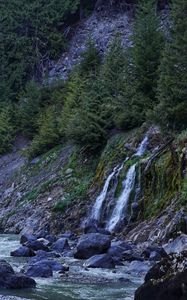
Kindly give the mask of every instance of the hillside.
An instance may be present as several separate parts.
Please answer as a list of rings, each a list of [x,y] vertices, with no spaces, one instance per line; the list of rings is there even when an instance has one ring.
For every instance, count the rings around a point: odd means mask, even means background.
[[[154,295],[153,300],[182,300],[186,299],[187,194],[186,168],[187,164],[187,103],[187,24],[186,20],[187,4],[182,0],[172,2],[164,1],[67,1],[62,2],[51,0],[45,6],[41,0],[34,3],[21,0],[11,0],[7,3],[0,3],[0,13],[2,24],[0,55],[1,59],[0,88],[0,226],[1,237],[0,295],[20,297],[31,299],[62,299],[87,299],[90,292],[90,299],[99,300],[104,290],[106,300],[110,292],[109,283],[112,289],[111,300],[122,299],[148,300]],[[11,292],[12,288],[34,287],[35,292]],[[78,283],[81,292],[73,298]],[[40,278],[52,278],[45,284]],[[11,257],[4,254],[6,249],[11,253]],[[98,287],[96,296],[92,284]],[[88,284],[88,293],[82,284]],[[124,282],[128,288],[124,292]]]

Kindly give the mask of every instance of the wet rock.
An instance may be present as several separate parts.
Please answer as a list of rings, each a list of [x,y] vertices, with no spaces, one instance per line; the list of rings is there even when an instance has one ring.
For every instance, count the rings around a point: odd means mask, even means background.
[[[38,265],[42,267],[44,266],[42,265],[46,266],[49,266],[52,270],[53,271],[65,271],[65,269],[66,269],[64,265],[63,265],[59,262],[49,258],[34,257],[35,258],[30,259],[29,263],[29,267],[30,267]]]
[[[30,257],[35,256],[35,252],[31,249],[25,246],[21,246],[21,247],[11,252],[10,255],[16,257]]]
[[[149,246],[143,251],[142,255],[147,259],[153,260],[154,261],[158,261],[168,256],[166,252],[163,247],[155,246]]]
[[[13,289],[28,288],[32,288],[36,286],[36,282],[33,279],[26,276],[20,274],[16,274],[10,264],[9,264],[5,261],[1,260],[0,263],[0,288]]]
[[[37,257],[46,258],[59,258],[61,255],[59,253],[53,252],[47,252],[43,250],[39,250],[35,252],[35,253]]]
[[[75,251],[74,256],[76,258],[83,259],[87,259],[94,255],[106,253],[110,246],[111,245],[111,241],[110,236],[101,234],[99,233],[89,233],[91,234],[86,234],[81,237],[78,242],[77,247]]]
[[[70,239],[74,237],[74,234],[71,232],[66,232],[62,234],[60,238],[65,238]]]
[[[25,272],[26,275],[30,277],[39,277],[48,278],[54,275],[53,274],[53,273],[51,265],[44,263],[42,261],[38,261],[40,262],[37,262],[33,264],[28,266],[27,270]]]
[[[45,239],[49,241],[49,242],[53,244],[55,241],[56,243],[57,238],[55,236],[51,235],[46,235]]]
[[[144,274],[149,270],[151,266],[149,262],[147,261],[134,261],[132,262],[131,262],[128,268],[128,271],[133,273],[140,274]]]
[[[25,244],[25,246],[35,251],[40,250],[49,251],[49,248],[40,241],[36,240],[37,241],[30,241]]]
[[[31,234],[23,234],[20,239],[20,242],[22,245],[28,242],[34,241],[38,238],[37,237]]]
[[[132,250],[132,246],[129,244],[123,241],[116,241],[111,243],[111,247],[109,248],[107,253],[110,255],[111,255],[112,259],[114,260],[115,264],[121,265],[122,264],[121,262],[123,259],[123,254],[125,251]]]
[[[46,239],[44,238],[40,238],[36,240],[40,242],[43,244],[43,245],[48,247],[52,244]]]
[[[12,274],[7,277],[4,283],[4,286],[2,286],[3,288],[12,289],[32,288],[36,287],[36,283],[35,280],[27,276],[20,274]],[[0,285],[1,287],[1,282]]]
[[[144,258],[139,254],[141,253],[138,253],[132,250],[126,250],[128,251],[124,251],[123,254],[123,260],[126,261],[130,262],[135,261],[144,261]]]
[[[176,253],[180,253],[184,251],[187,251],[187,235],[183,234],[181,235],[172,241],[168,243],[168,244],[164,246],[164,248],[168,255],[169,254]]]
[[[157,264],[152,267],[148,272],[145,277],[145,282],[136,292],[135,296],[135,300],[151,300],[149,299],[156,300],[183,300],[187,299],[187,278],[186,257],[186,253],[182,253],[179,255],[173,255],[167,258],[165,258]]]
[[[115,268],[115,264],[112,258],[109,254],[99,254],[101,255],[97,255],[93,256],[86,261],[84,265],[85,267],[92,268],[106,268],[108,269]]]
[[[61,238],[57,240],[52,246],[52,250],[57,252],[62,253],[65,251],[67,251],[71,249],[69,245],[68,240],[65,238]]]
[[[15,273],[13,269],[9,263],[8,263],[4,260],[0,260],[0,278],[5,275],[13,274]]]

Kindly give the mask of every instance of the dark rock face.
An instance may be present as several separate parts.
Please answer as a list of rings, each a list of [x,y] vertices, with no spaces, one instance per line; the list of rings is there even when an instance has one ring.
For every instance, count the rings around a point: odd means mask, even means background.
[[[106,268],[108,269],[115,268],[115,264],[112,258],[109,254],[99,254],[101,255],[96,255],[90,258],[86,261],[84,265],[87,267],[92,268]]]
[[[16,250],[11,252],[11,254],[10,252],[11,256],[18,257],[30,257],[35,256],[35,252],[31,249],[25,246],[22,246]]]
[[[53,274],[52,268],[49,264],[48,266],[44,261],[44,264],[41,260],[41,262],[38,262],[29,266],[27,269],[25,274],[28,276],[33,277],[39,277],[48,278],[54,275]]]
[[[20,239],[20,244],[22,244],[22,245],[28,242],[34,241],[38,238],[33,235],[29,234],[23,234]]]
[[[109,248],[111,244],[111,241],[110,236],[101,234],[99,233],[89,233],[91,234],[86,234],[81,237],[78,242],[76,252],[75,250],[74,257],[76,258],[83,259],[87,259],[94,255],[106,253]]]
[[[34,251],[40,250],[49,251],[49,248],[40,241],[36,241],[38,240],[34,241],[29,241],[24,245],[27,247],[33,250]]]
[[[135,300],[177,300],[183,300],[187,299],[187,278],[186,257],[186,253],[182,253],[179,255],[174,255],[164,259],[150,269],[145,278],[145,282],[136,292],[135,296]]]
[[[129,250],[131,251],[132,250],[132,246],[127,243],[123,241],[116,241],[111,243],[111,247],[109,248],[107,253],[112,257],[113,261],[117,264],[121,264],[121,262],[123,259],[123,255],[125,251],[129,251]]]
[[[157,246],[148,246],[150,247],[146,247],[148,248],[144,250],[143,255],[146,258],[154,261],[158,261],[162,259],[162,258],[166,258],[168,256],[165,250],[164,249],[164,248]]]
[[[36,282],[31,278],[28,277],[21,274],[16,274],[10,264],[9,264],[5,261],[0,261],[0,288],[11,289],[31,288],[32,288],[36,286]]]
[[[57,252],[62,253],[65,251],[71,250],[70,249],[70,247],[67,239],[65,238],[61,238],[57,240],[52,246],[52,250]]]

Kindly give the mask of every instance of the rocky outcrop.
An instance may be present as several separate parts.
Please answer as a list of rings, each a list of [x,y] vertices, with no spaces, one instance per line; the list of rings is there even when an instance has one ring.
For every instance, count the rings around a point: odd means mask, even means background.
[[[97,254],[101,254],[106,253],[109,248],[111,244],[111,240],[110,236],[102,234],[96,233],[92,233],[88,234],[82,235],[78,242],[74,255],[75,258],[83,259],[87,259]]]
[[[145,282],[136,292],[135,296],[135,300],[167,300],[167,299],[174,300],[185,300],[187,297],[187,269],[186,267],[187,257],[185,252],[177,255],[173,255],[169,257],[164,259],[150,269],[145,278]]]

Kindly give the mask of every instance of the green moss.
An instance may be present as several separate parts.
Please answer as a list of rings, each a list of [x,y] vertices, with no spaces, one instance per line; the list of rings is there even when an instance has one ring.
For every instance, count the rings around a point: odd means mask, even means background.
[[[143,190],[144,198],[142,210],[143,218],[150,218],[150,216],[154,216],[158,214],[168,206],[173,198],[177,195],[181,188],[182,178],[181,179],[180,161],[179,157],[173,157],[173,153],[171,151],[167,151],[167,152],[160,156],[150,167],[147,173],[143,177],[142,188]]]

